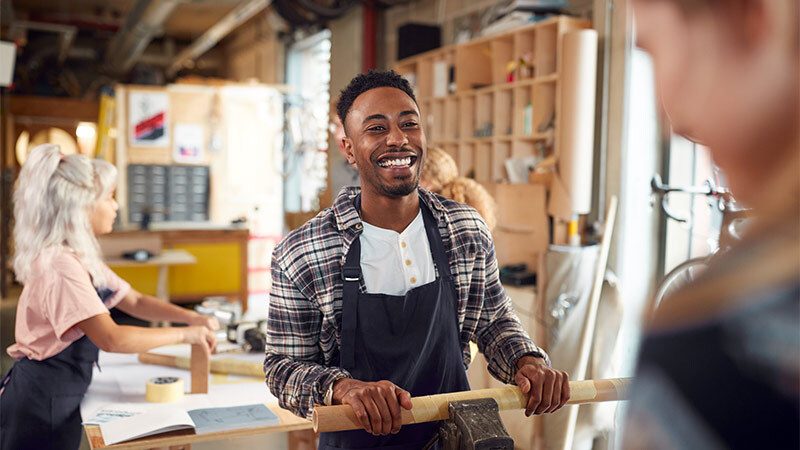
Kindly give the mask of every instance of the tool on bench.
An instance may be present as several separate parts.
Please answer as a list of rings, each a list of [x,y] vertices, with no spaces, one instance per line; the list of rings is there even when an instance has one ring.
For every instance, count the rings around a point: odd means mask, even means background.
[[[527,397],[516,385],[501,388],[487,389],[441,394],[411,398],[413,409],[401,411],[403,425],[435,421],[444,421],[434,442],[440,439],[444,449],[490,449],[494,450],[513,449],[513,441],[508,434],[500,419],[499,410],[524,409],[527,403]],[[624,400],[626,396],[626,390],[632,379],[626,378],[615,379],[570,381],[571,396],[568,404]],[[317,406],[313,412],[312,421],[315,432],[345,431],[363,428],[350,405],[338,405],[334,406]]]
[[[266,321],[261,321],[257,322],[239,322],[227,325],[227,339],[229,342],[241,345],[244,350],[250,352],[262,352],[265,350],[266,334]]]

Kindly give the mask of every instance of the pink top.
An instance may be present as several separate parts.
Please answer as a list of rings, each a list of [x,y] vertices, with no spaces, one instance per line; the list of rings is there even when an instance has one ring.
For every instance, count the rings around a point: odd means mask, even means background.
[[[104,304],[92,284],[89,273],[74,253],[66,249],[53,255],[47,270],[40,271],[41,275],[28,281],[25,285],[20,297],[16,315],[15,344],[8,347],[7,352],[12,358],[19,359],[26,356],[31,359],[41,360],[54,356],[85,335],[75,324],[100,314],[106,314],[130,292],[131,287],[103,263],[102,268],[106,277],[106,285],[115,294]]]

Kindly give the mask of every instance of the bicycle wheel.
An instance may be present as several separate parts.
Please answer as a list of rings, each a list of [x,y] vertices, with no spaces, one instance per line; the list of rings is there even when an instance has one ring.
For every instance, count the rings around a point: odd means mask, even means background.
[[[658,287],[653,302],[653,310],[658,308],[662,300],[679,289],[694,281],[707,267],[707,257],[697,257],[685,261],[677,266],[668,273],[661,282]]]

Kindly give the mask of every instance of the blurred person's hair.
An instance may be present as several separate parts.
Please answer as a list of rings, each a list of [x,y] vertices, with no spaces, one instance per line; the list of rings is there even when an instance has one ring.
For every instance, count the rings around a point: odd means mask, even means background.
[[[20,172],[14,196],[14,230],[15,254],[13,265],[17,279],[23,284],[39,275],[36,269],[45,270],[53,253],[66,247],[75,253],[90,274],[94,287],[103,287],[106,280],[101,269],[101,260],[99,246],[91,226],[91,214],[98,200],[110,194],[117,185],[117,169],[111,164],[101,160],[92,160],[80,154],[64,156],[57,145],[43,144],[32,150]],[[38,264],[34,264],[39,257]]]
[[[459,177],[456,162],[449,154],[439,147],[429,147],[427,155],[422,170],[421,177],[428,183],[428,187],[431,191],[460,203],[466,204],[476,209],[483,218],[491,232],[496,227],[496,205],[494,200],[485,188],[474,180],[463,177]]]

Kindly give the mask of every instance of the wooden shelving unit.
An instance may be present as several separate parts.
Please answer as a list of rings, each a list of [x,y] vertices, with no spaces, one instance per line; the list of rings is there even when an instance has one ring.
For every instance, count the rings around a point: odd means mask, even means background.
[[[448,46],[398,61],[394,70],[413,79],[429,146],[440,146],[455,158],[461,174],[484,184],[503,182],[508,179],[504,166],[505,160],[511,157],[547,156],[553,153],[558,145],[559,104],[561,71],[561,36],[568,31],[591,27],[591,21],[563,16],[557,16],[544,21],[499,34],[478,38],[462,44]],[[509,73],[509,64],[525,58],[530,64],[523,68],[519,64]]]
[[[510,180],[505,165],[506,159],[531,157],[543,159],[558,153],[562,129],[561,86],[564,81],[562,43],[564,33],[591,27],[591,21],[563,16],[558,16],[521,28],[424,53],[398,62],[393,69],[411,80],[414,85],[429,146],[440,146],[456,160],[461,175],[472,178],[486,186],[497,202],[498,227],[493,231],[499,265],[525,263],[531,271],[537,272],[542,261],[540,257],[550,243],[566,244],[567,222],[558,218],[550,219],[547,212],[553,197],[548,194],[549,184],[504,184]]]

